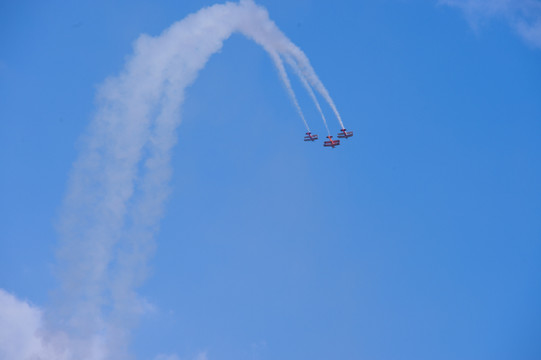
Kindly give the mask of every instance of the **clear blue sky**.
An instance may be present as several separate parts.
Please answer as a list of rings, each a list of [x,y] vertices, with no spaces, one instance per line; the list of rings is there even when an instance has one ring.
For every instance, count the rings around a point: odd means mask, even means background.
[[[468,18],[461,9],[430,0],[334,1],[305,0],[285,1],[259,1],[286,35],[304,50],[334,99],[348,129],[356,134],[335,150],[302,141],[304,129],[265,51],[240,35],[234,35],[210,61],[188,92],[173,158],[172,190],[151,263],[152,275],[140,291],[157,310],[142,317],[133,335],[132,350],[138,359],[151,359],[158,353],[177,354],[183,360],[205,351],[209,360],[325,359],[420,360],[541,359],[541,50],[521,36],[505,14]],[[215,1],[100,1],[17,1],[0,3],[0,288],[41,307],[48,305],[49,293],[56,283],[52,270],[57,239],[55,228],[69,172],[78,154],[78,142],[94,113],[96,88],[106,77],[118,74],[140,33],[156,35],[176,21]],[[312,128],[323,136],[323,127],[312,102],[295,79],[293,84]],[[339,127],[325,106],[334,133]]]

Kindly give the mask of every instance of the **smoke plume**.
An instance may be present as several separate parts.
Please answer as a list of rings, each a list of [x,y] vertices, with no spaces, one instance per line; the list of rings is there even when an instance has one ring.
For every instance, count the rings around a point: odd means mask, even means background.
[[[139,316],[153,308],[135,292],[147,276],[147,262],[155,247],[154,239],[169,191],[171,149],[177,140],[175,132],[180,121],[180,108],[184,100],[186,88],[193,83],[211,56],[222,48],[223,43],[233,32],[240,32],[260,45],[269,53],[288,92],[307,129],[309,129],[284,68],[283,57],[292,65],[307,88],[314,87],[330,105],[341,123],[340,117],[332,100],[302,51],[285,36],[269,18],[267,11],[250,0],[244,0],[239,3],[226,3],[205,8],[174,24],[157,37],[141,35],[134,45],[134,52],[119,75],[106,80],[99,90],[97,111],[85,135],[81,152],[73,166],[59,224],[60,243],[56,270],[60,285],[54,293],[51,307],[43,311],[1,292],[0,299],[28,318],[28,328],[20,330],[29,345],[26,351],[17,354],[0,340],[0,349],[8,360],[33,359],[99,360],[128,358],[129,335]],[[317,101],[310,88],[311,96]]]

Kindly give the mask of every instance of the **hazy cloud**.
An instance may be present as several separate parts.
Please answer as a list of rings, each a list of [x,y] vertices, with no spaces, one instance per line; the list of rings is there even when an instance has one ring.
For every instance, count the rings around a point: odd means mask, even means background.
[[[156,360],[180,360],[180,359],[176,354],[168,355],[163,354],[159,354],[153,359]]]
[[[175,354],[159,354],[153,359],[156,360],[180,360],[179,356]],[[189,360],[207,360],[207,356],[206,352],[200,352],[194,357]]]
[[[208,360],[207,355],[207,353],[206,352],[202,352],[200,353],[196,356],[194,360]]]
[[[441,0],[439,3],[459,8],[463,11],[474,28],[478,27],[480,23],[489,19],[498,18],[506,21],[528,44],[541,49],[541,1],[535,0]]]
[[[71,358],[67,348],[66,337],[60,333],[54,334],[47,333],[43,328],[43,313],[41,309],[15,297],[0,288],[0,359],[13,360],[66,360]]]
[[[0,324],[3,324],[0,328],[0,358],[5,359],[23,359],[28,358],[31,354],[41,350],[41,341],[36,334],[41,325],[41,311],[25,302],[17,300],[14,296],[0,289]]]

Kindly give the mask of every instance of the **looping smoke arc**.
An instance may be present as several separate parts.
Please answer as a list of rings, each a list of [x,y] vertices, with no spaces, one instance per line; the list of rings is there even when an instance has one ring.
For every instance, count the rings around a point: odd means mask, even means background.
[[[328,92],[316,74],[305,54],[283,34],[269,18],[267,11],[250,0],[237,3],[226,3],[205,8],[174,24],[157,37],[141,36],[135,43],[133,55],[119,76],[106,80],[99,91],[97,112],[85,137],[84,146],[73,168],[59,226],[60,237],[59,262],[56,270],[61,284],[54,297],[54,306],[47,310],[40,335],[51,356],[35,353],[38,359],[125,359],[128,355],[129,332],[139,316],[151,307],[135,293],[137,288],[145,279],[147,259],[153,252],[153,241],[169,190],[170,168],[170,151],[176,141],[175,131],[180,121],[179,110],[183,102],[186,88],[195,81],[198,74],[212,55],[220,50],[225,40],[234,32],[239,32],[258,43],[269,53],[288,92],[308,131],[308,126],[293,90],[284,65],[284,60],[293,68],[314,101],[328,129],[326,120],[312,88],[326,100],[343,128],[342,120]]]

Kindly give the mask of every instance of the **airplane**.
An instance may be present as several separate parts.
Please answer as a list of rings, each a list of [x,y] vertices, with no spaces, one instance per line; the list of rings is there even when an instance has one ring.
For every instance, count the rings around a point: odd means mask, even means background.
[[[312,142],[316,140],[318,140],[318,136],[317,134],[313,134],[312,136],[311,132],[307,132],[304,138],[304,141],[312,141]]]
[[[324,147],[330,147],[334,148],[336,146],[340,145],[340,140],[333,140],[331,135],[330,137],[330,135],[326,137],[330,140],[327,141],[324,141]]]
[[[353,136],[353,132],[351,131],[346,131],[346,129],[341,129],[339,133],[338,134],[338,138],[346,138],[346,139]]]

